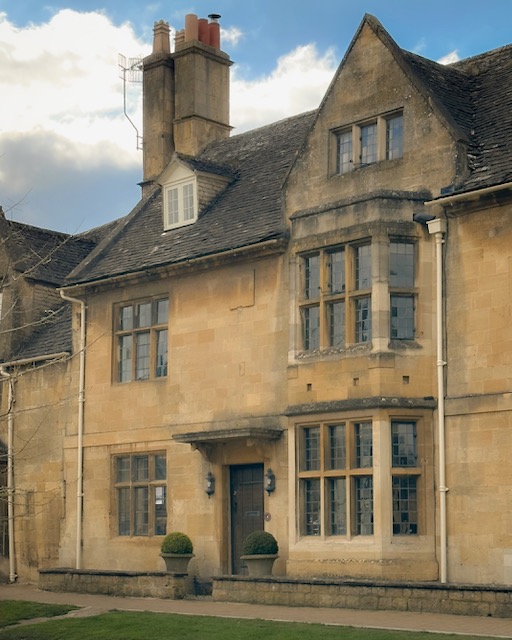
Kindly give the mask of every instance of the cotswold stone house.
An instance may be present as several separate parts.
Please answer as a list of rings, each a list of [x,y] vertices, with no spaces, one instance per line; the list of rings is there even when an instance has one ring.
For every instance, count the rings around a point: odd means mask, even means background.
[[[512,45],[444,66],[402,50],[373,16],[365,16],[319,108],[244,134],[229,136],[229,58],[220,48],[218,22],[189,17],[171,52],[168,24],[156,23],[153,53],[144,60],[144,177],[141,200],[125,218],[76,238],[2,220],[2,303],[2,456],[8,460],[8,541],[4,569],[11,579],[35,580],[39,569],[59,567],[153,571],[164,569],[158,550],[165,532],[184,530],[195,542],[191,573],[201,579],[246,571],[240,558],[242,540],[252,529],[269,530],[281,547],[274,574],[510,585],[512,581],[512,306],[512,92]],[[34,236],[47,239],[32,252]]]

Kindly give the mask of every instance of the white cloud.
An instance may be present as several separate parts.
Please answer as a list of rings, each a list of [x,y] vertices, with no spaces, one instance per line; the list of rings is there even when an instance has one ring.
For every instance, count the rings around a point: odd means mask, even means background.
[[[449,53],[437,60],[437,62],[444,65],[453,63],[458,61],[461,59],[459,55],[458,50],[453,50],[453,51]]]
[[[8,98],[2,101],[2,130],[11,132],[47,131],[61,135],[77,144],[92,144],[107,140],[113,141],[128,152],[134,147],[129,123],[122,118],[122,86],[117,65],[118,53],[137,54],[142,51],[148,52],[148,47],[137,39],[130,25],[114,26],[106,16],[99,12],[81,13],[66,9],[58,12],[46,23],[17,28],[3,15],[0,19],[0,93]]]
[[[221,42],[223,46],[226,43],[232,46],[232,47],[236,47],[242,38],[243,38],[244,34],[238,27],[232,27],[228,29],[221,28]]]
[[[232,78],[231,101],[232,123],[238,131],[244,131],[282,118],[318,107],[332,78],[337,66],[334,50],[330,48],[322,57],[313,43],[299,47],[279,59],[276,68],[271,74],[252,81],[247,81],[240,77],[235,69]]]
[[[142,155],[136,148],[135,132],[123,114],[123,84],[119,76],[118,53],[129,59],[150,54],[152,33],[138,39],[130,23],[115,25],[103,12],[82,12],[66,9],[54,12],[47,22],[19,28],[10,22],[6,13],[0,13],[0,93],[2,97],[2,117],[0,121],[0,192],[5,209],[18,202],[12,212],[15,218],[45,227],[72,230],[97,225],[127,213],[134,204],[139,192],[136,182],[141,179]],[[265,124],[318,106],[336,68],[334,51],[319,53],[314,44],[299,47],[279,59],[273,73],[253,80],[246,80],[237,66],[232,68],[231,111],[235,133]],[[142,85],[127,83],[128,114],[142,131]],[[223,41],[235,46],[244,36],[241,30],[234,28],[223,32]]]

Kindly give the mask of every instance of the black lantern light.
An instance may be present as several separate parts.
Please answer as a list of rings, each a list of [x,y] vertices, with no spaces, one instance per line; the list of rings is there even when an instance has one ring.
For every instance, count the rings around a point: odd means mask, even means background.
[[[274,491],[275,491],[276,487],[276,480],[275,475],[272,470],[271,468],[268,468],[265,475],[265,480],[264,485],[268,495]]]
[[[215,490],[215,478],[211,472],[210,470],[206,475],[205,480],[205,492],[208,496],[209,498],[214,494]]]

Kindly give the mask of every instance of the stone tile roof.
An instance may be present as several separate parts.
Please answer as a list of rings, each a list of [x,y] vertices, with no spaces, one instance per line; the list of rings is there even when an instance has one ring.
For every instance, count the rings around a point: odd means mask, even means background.
[[[197,169],[223,171],[236,178],[200,215],[194,224],[163,232],[161,189],[157,187],[145,201],[140,202],[132,212],[79,268],[69,275],[68,283],[86,282],[206,256],[238,248],[250,246],[267,240],[284,236],[287,230],[282,211],[281,186],[312,122],[315,112],[308,112],[253,131],[210,144],[197,159],[188,161]]]
[[[72,328],[71,305],[70,303],[63,301],[61,305],[42,319],[40,325],[9,359],[11,361],[19,360],[66,352],[72,353]]]
[[[461,177],[460,182],[454,186],[454,192],[462,192],[491,186],[512,181],[511,151],[512,147],[512,44],[492,51],[448,65],[442,65],[404,51],[404,56],[411,68],[421,79],[432,96],[452,120],[460,134],[460,139],[467,143],[469,175]]]
[[[88,238],[74,237],[64,233],[44,229],[13,221],[6,221],[7,227],[6,231],[8,240],[6,246],[10,254],[13,268],[27,278],[40,281],[58,286],[62,284],[68,273],[74,268],[91,252],[96,244]]]

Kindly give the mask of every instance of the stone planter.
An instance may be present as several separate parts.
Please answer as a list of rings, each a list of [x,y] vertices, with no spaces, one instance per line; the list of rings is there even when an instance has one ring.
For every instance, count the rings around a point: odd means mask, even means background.
[[[166,571],[170,573],[176,573],[187,574],[188,566],[189,563],[194,554],[184,554],[164,553],[160,553],[161,557],[164,559],[166,566]]]
[[[248,571],[250,577],[260,577],[272,575],[272,571],[273,565],[278,556],[277,554],[260,554],[256,555],[242,555],[241,558],[247,567]]]

